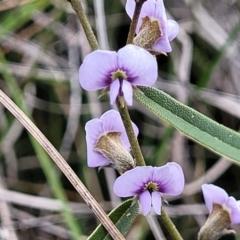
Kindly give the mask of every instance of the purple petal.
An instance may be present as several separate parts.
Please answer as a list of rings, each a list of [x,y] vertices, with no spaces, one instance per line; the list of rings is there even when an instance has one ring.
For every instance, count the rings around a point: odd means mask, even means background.
[[[97,141],[102,134],[105,134],[109,132],[119,132],[121,133],[120,137],[124,146],[128,149],[130,148],[130,144],[121,118],[119,112],[114,110],[109,110],[102,115],[100,119],[93,119],[88,122],[87,123],[85,127],[86,132],[87,150],[88,167],[93,167],[104,166],[109,164],[109,160],[102,155],[103,154],[96,152],[98,151],[93,150],[96,145]],[[134,130],[134,131],[137,136],[138,132],[138,129],[134,123],[132,123]]]
[[[127,105],[131,106],[132,104],[133,96],[133,92],[131,83],[127,82],[129,81],[123,80],[122,85],[122,90],[124,98],[127,104]]]
[[[157,1],[157,2],[154,0],[148,0],[143,4],[139,18],[139,20],[137,24],[136,33],[138,33],[141,25],[142,23],[142,18],[146,17],[147,16],[158,19],[159,20],[164,19],[165,21],[166,17],[165,8],[163,2],[164,1]],[[135,7],[135,1],[133,0],[127,0],[126,7],[126,11],[130,18],[132,19]]]
[[[115,71],[118,67],[117,62],[117,53],[113,51],[108,51],[98,50],[93,52],[86,56],[82,64],[79,69],[79,80],[81,85],[84,89],[89,91],[93,91],[104,88],[104,87],[108,86],[111,82],[111,72]]]
[[[152,205],[154,210],[156,214],[161,215],[161,211],[162,201],[161,196],[159,192],[154,192],[156,191],[152,192]]]
[[[171,52],[172,50],[170,43],[177,35],[179,32],[179,27],[176,21],[172,20],[161,20],[160,23],[162,28],[163,36],[153,45],[152,49],[159,52]]]
[[[154,19],[157,19],[161,27],[161,28],[163,35],[152,47],[153,50],[159,52],[170,52],[173,50],[172,49],[169,42],[173,40],[175,38],[179,31],[179,27],[177,23],[175,21],[171,20],[167,20],[164,4],[162,0],[157,1],[153,0],[148,0],[143,4],[138,23],[137,24],[136,33],[138,33],[142,23],[142,19],[147,16]],[[135,5],[135,1],[133,0],[127,0],[126,6],[126,10],[129,16],[132,18],[133,16]]]
[[[151,209],[151,196],[149,192],[150,191],[145,191],[139,195],[139,201],[141,205],[142,209],[142,212],[145,217],[150,211]]]
[[[173,20],[169,20],[167,21],[168,29],[168,40],[171,41],[176,37],[179,32],[179,26],[177,22]]]
[[[130,144],[127,136],[126,131],[124,126],[120,115],[118,111],[114,110],[110,110],[106,112],[101,116],[101,118],[103,126],[103,131],[107,133],[110,132],[119,132],[121,133],[120,137],[122,142],[124,146],[128,149],[130,148]],[[133,126],[134,126],[137,128],[135,124],[133,123],[132,122]]]
[[[136,136],[138,136],[139,130],[137,126],[136,127],[135,123],[132,123],[133,129]]]
[[[125,71],[126,71],[127,76],[126,80],[133,84],[143,86],[150,86],[156,82],[158,74],[158,68],[156,60],[151,54],[142,48],[129,44],[123,48],[118,51],[118,62],[119,68]]]
[[[202,187],[203,194],[205,202],[206,205],[210,213],[212,212],[213,204],[213,203],[217,203],[221,205],[225,205],[227,203],[228,199],[228,195],[226,192],[226,191],[219,187],[212,184],[203,184]]]
[[[113,190],[116,195],[120,197],[126,197],[133,196],[138,194],[142,194],[143,190],[144,192],[145,184],[146,184],[151,181],[153,169],[153,167],[149,166],[144,166],[140,167],[137,167],[126,172],[122,175],[116,179],[115,184],[114,182]]]
[[[227,206],[230,210],[230,216],[232,224],[239,224],[240,222],[240,207],[238,201],[233,197],[229,197],[228,201]]]
[[[179,164],[173,162],[169,163],[168,162],[165,166],[159,167],[154,167],[153,173],[153,177],[152,181],[158,184],[159,188],[159,192],[169,195],[176,195],[180,194],[183,190],[184,186],[184,177],[182,169]]]
[[[154,1],[156,0],[148,0],[145,4],[142,11],[143,17],[148,16],[159,20],[160,22],[168,20],[167,19],[165,9],[165,8],[164,4],[162,0]]]
[[[158,40],[152,47],[153,50],[159,52],[171,52],[172,50],[172,49],[167,36],[164,36]]]
[[[85,129],[86,131],[87,152],[87,162],[89,167],[93,167],[104,166],[109,164],[109,160],[106,158],[101,154],[93,150],[99,137],[103,134],[102,122],[98,119],[93,119],[86,123]]]
[[[120,83],[118,79],[117,79],[111,83],[110,88],[110,103],[113,105],[116,101],[117,96],[118,98],[120,87]]]
[[[132,20],[132,18],[133,16],[136,3],[135,0],[127,0],[125,8],[127,13]]]
[[[102,115],[100,119],[102,122],[103,130],[105,133],[112,132],[121,132],[125,131],[125,129],[122,122],[119,112],[115,110],[109,110]]]
[[[126,131],[121,118],[119,112],[115,110],[109,110],[102,115],[100,119],[101,119],[103,128],[103,132],[107,133],[110,132],[119,132],[121,133],[120,138],[124,146],[128,149],[130,149],[130,145]],[[133,123],[132,124],[136,137],[138,134],[138,130],[137,126]]]

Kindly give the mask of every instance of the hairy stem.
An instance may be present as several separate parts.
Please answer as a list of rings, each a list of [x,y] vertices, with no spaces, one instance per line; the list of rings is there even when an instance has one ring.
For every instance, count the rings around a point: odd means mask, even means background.
[[[130,116],[128,110],[128,109],[126,106],[126,104],[122,104],[121,100],[118,97],[117,102],[117,106],[121,116],[123,123],[125,127],[128,138],[131,145],[131,149],[137,166],[142,166],[146,165],[140,148],[139,144],[134,132]]]
[[[130,27],[127,40],[127,44],[132,44],[133,42],[133,40],[135,35],[137,24],[141,10],[142,6],[145,1],[148,1],[146,0],[135,0],[136,4],[133,17]]]
[[[68,0],[71,4],[73,9],[76,13],[78,17],[86,35],[89,43],[93,51],[99,49],[99,45],[96,38],[94,33],[87,18],[80,0]]]
[[[173,223],[167,214],[164,210],[163,207],[161,211],[160,219],[162,223],[168,231],[172,238],[172,239],[177,240],[183,240],[183,239]]]
[[[42,133],[25,114],[22,110],[20,110],[16,104],[4,93],[0,89],[0,102],[15,116],[39,143],[49,155],[64,174],[68,179],[84,200],[89,207],[98,218],[102,224],[108,231],[111,236],[115,239],[119,240],[123,240],[125,239],[103,210],[87,189],[68,164],[50,142]]]

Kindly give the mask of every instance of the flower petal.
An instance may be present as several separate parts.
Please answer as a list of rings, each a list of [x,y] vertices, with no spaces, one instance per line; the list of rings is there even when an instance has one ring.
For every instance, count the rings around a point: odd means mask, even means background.
[[[130,18],[132,19],[134,12],[134,11],[136,4],[135,0],[127,0],[126,4],[125,9]]]
[[[172,49],[167,36],[164,36],[158,40],[152,47],[153,50],[157,52],[171,52],[172,50]]]
[[[140,27],[142,23],[142,18],[146,17],[147,16],[158,19],[158,20],[165,19],[166,19],[166,17],[165,8],[162,0],[157,1],[153,0],[148,0],[143,4],[139,18],[137,25],[136,32],[137,34],[139,31]],[[135,0],[127,0],[126,7],[126,11],[130,18],[132,19],[134,13],[135,5],[136,5]]]
[[[234,197],[229,197],[228,201],[227,206],[230,210],[230,216],[232,224],[239,224],[240,222],[240,207],[238,203]]]
[[[227,203],[228,199],[228,195],[226,192],[226,191],[219,187],[212,184],[203,184],[202,187],[203,194],[206,206],[211,214],[213,207],[213,203],[217,203],[221,205],[223,205]]]
[[[151,209],[151,193],[150,195],[149,191],[145,191],[139,195],[139,201],[142,208],[142,212],[145,217],[150,211]]]
[[[118,67],[117,62],[117,53],[113,51],[109,51],[97,50],[93,52],[86,56],[82,64],[79,69],[79,81],[81,85],[85,90],[92,91],[98,90],[110,85],[111,81],[111,72],[115,71]]]
[[[152,205],[154,210],[156,214],[161,215],[161,212],[162,200],[161,196],[159,192],[154,191],[153,193],[152,191]]]
[[[177,22],[173,20],[169,20],[167,21],[168,29],[168,40],[171,41],[176,37],[179,32],[179,26]]]
[[[103,132],[107,133],[110,132],[125,132],[125,129],[120,116],[119,112],[115,110],[109,110],[102,115],[100,119],[102,123],[103,128]]]
[[[159,192],[169,195],[176,195],[180,194],[183,190],[184,186],[184,177],[182,169],[179,164],[172,162],[168,163],[164,166],[160,167],[154,167],[153,173],[153,177],[152,181],[159,184]]]
[[[173,50],[172,49],[169,42],[173,40],[175,38],[179,31],[179,27],[177,23],[175,21],[171,20],[167,20],[165,8],[163,1],[161,0],[155,1],[157,0],[148,0],[143,4],[137,25],[136,29],[136,33],[138,33],[142,24],[142,19],[147,16],[153,19],[157,19],[161,28],[162,34],[163,36],[152,46],[152,50],[158,52],[170,52]],[[135,7],[135,1],[133,0],[127,0],[126,6],[126,10],[129,15],[132,19],[134,11]]]
[[[145,186],[145,184],[151,181],[153,168],[152,166],[144,166],[140,167],[137,167],[126,172],[122,175],[116,179],[115,184],[114,182],[113,190],[116,195],[120,197],[127,197],[141,194],[144,190]]]
[[[164,4],[162,0],[148,0],[144,5],[142,9],[142,15],[143,17],[148,16],[157,19],[162,23],[162,21],[166,21],[167,20],[165,8]]]
[[[131,83],[127,82],[129,81],[123,80],[122,85],[122,90],[124,98],[127,104],[127,105],[131,106],[132,104],[133,96],[133,92]]]
[[[116,101],[116,99],[119,94],[120,87],[120,83],[118,79],[117,79],[111,83],[110,88],[110,103],[113,105]]]
[[[121,118],[119,112],[115,110],[109,110],[102,115],[100,119],[101,119],[103,128],[103,132],[107,133],[110,132],[119,132],[121,133],[120,138],[123,144],[126,148],[126,149],[130,149],[130,145],[126,131]],[[137,126],[133,123],[132,124],[136,137],[138,134],[138,130]]]
[[[120,69],[124,71],[126,71],[127,76],[126,80],[133,84],[143,86],[150,86],[156,82],[158,74],[158,68],[156,60],[151,54],[142,48],[129,44],[118,51],[118,64]]]
[[[89,167],[95,167],[104,166],[109,164],[109,160],[102,155],[103,154],[96,152],[98,151],[93,150],[99,137],[103,134],[102,122],[98,119],[93,119],[86,123],[85,129],[86,131],[87,152],[87,162]]]

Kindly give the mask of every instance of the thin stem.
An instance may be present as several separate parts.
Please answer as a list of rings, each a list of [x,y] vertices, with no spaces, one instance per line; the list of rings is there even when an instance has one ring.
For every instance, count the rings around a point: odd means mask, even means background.
[[[128,111],[127,107],[125,105],[122,109],[120,101],[117,101],[117,105],[123,121],[132,149],[133,155],[136,161],[137,165],[141,166],[145,165],[145,162],[143,157],[136,137],[133,130],[130,117]],[[80,1],[78,0],[69,0],[73,8],[78,16],[81,23],[84,29],[86,35],[91,46],[93,50],[97,50],[99,47],[97,40],[87,19]],[[139,15],[143,4],[146,0],[136,0],[136,5],[132,23],[131,22],[130,30],[127,43],[132,43],[135,33],[135,31]]]
[[[103,210],[87,189],[68,164],[50,142],[42,133],[24,113],[18,107],[7,95],[0,90],[0,102],[15,116],[32,135],[45,150],[68,179],[84,200],[89,207],[98,218],[102,224],[113,238],[119,240],[124,240],[125,239]]]
[[[128,36],[127,40],[127,44],[132,44],[133,42],[134,37],[135,35],[137,24],[141,10],[142,6],[145,1],[148,1],[146,0],[135,0],[136,4],[133,17],[130,27]]]
[[[130,116],[128,110],[128,109],[125,104],[122,104],[121,100],[118,98],[116,103],[123,122],[124,126],[126,130],[127,135],[131,145],[133,156],[136,162],[137,167],[138,166],[142,166],[146,165],[140,148],[139,144],[134,132]]]
[[[83,9],[83,7],[80,1],[81,0],[68,0],[71,4],[73,9],[76,13],[78,17],[86,35],[89,43],[93,51],[99,49],[99,45],[96,38],[94,33],[90,25],[85,13]]]
[[[163,207],[161,211],[160,219],[163,224],[168,231],[172,238],[172,239],[177,240],[183,240],[183,239],[173,223],[167,214],[164,210]]]

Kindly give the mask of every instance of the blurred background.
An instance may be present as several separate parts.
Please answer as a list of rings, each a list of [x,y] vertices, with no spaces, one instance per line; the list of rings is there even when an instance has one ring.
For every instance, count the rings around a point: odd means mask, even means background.
[[[118,174],[112,169],[97,170],[88,168],[86,162],[85,123],[92,118],[100,117],[102,113],[115,106],[110,106],[107,95],[98,100],[98,92],[85,92],[80,86],[78,80],[78,69],[84,58],[91,50],[79,21],[67,0],[0,0],[0,88],[28,115],[62,155],[107,213],[122,201],[112,191],[112,186]],[[171,43],[173,51],[167,56],[158,56],[159,78],[155,85],[178,100],[233,130],[239,131],[240,123],[240,0],[167,0],[165,4],[169,19],[174,19],[180,24],[180,32],[175,40]],[[97,227],[98,221],[66,178],[54,164],[18,121],[0,104],[0,239],[8,240],[27,239],[42,240],[85,239]],[[164,205],[185,240],[196,239],[199,230],[206,220],[208,213],[202,198],[201,187],[202,183],[213,183],[223,188],[236,199],[240,199],[240,170],[239,166],[213,153],[190,140],[147,110],[135,101],[130,110],[131,117],[140,130],[139,141],[145,158],[148,165],[160,166],[169,161],[175,161],[183,167],[186,181],[186,186],[181,196],[168,199],[170,205]],[[125,0],[82,0],[89,20],[97,36],[102,49],[117,50],[125,45],[129,28],[130,20],[124,10]],[[171,239],[155,215],[145,218],[139,215],[126,239]],[[240,226],[233,226],[237,234],[228,236],[221,239],[240,239]],[[74,232],[75,239],[71,236],[70,231]]]

